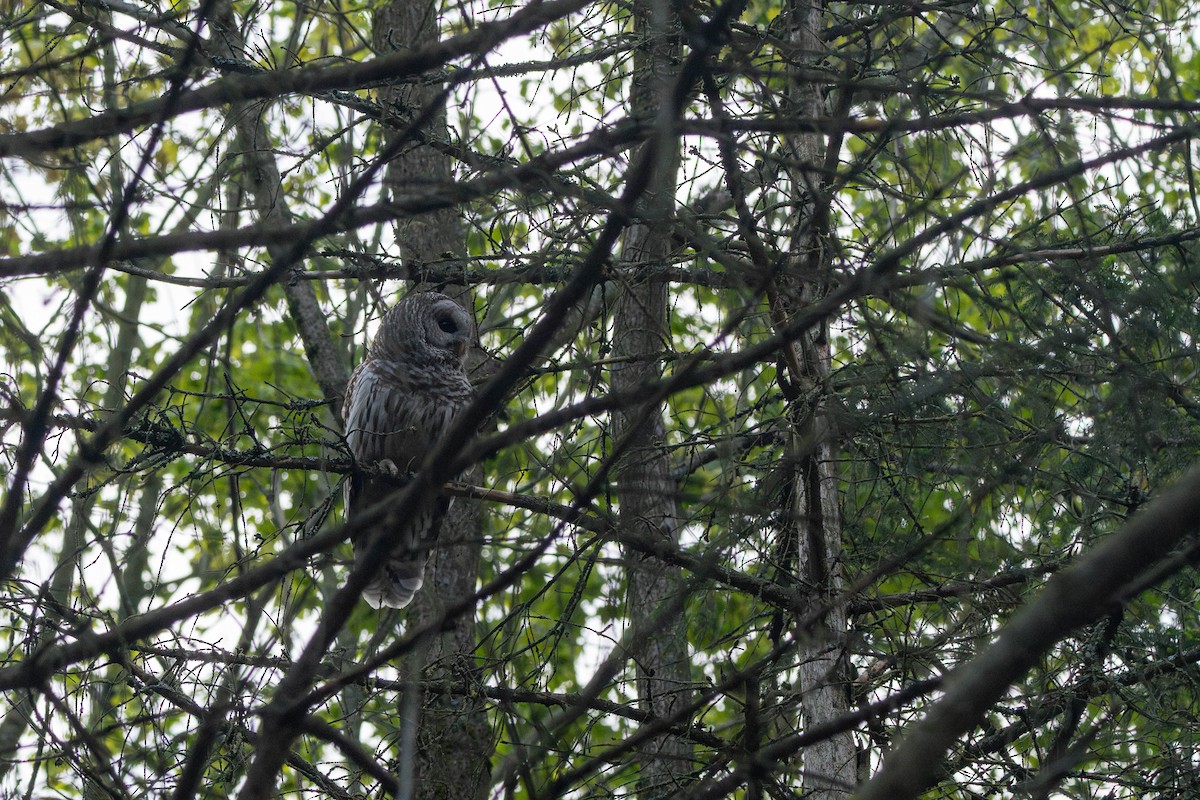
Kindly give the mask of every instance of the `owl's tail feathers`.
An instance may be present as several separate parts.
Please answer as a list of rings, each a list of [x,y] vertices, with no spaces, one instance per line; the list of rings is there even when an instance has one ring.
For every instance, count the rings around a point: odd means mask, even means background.
[[[363,592],[363,599],[374,608],[388,607],[395,608],[402,608],[408,605],[423,584],[424,559],[417,561],[392,559],[384,567],[381,573],[375,577]]]

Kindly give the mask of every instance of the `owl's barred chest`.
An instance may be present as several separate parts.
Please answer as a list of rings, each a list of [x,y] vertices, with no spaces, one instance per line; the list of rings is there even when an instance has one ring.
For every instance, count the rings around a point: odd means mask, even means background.
[[[351,382],[355,383],[347,412],[347,436],[358,458],[367,461],[391,460],[402,472],[414,469],[452,423],[455,416],[470,401],[471,389],[464,372],[413,371],[405,365],[379,361],[363,363]]]
[[[465,404],[471,393],[470,384],[460,364],[455,362],[418,366],[379,359],[375,359],[364,363],[363,367],[369,369],[374,380],[389,391],[412,395],[416,398],[433,402],[442,401],[454,404]]]

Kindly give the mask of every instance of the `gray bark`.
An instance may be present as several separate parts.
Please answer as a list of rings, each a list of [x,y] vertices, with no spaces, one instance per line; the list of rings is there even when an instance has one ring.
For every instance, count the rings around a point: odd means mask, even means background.
[[[661,403],[649,402],[622,409],[614,415],[614,443],[630,442],[615,467],[621,529],[628,534],[677,545],[679,530],[677,488],[666,449]],[[667,283],[658,279],[630,279],[618,285],[614,319],[612,385],[615,391],[630,391],[662,376],[661,355],[670,342]],[[643,709],[658,718],[668,718],[690,704],[692,695],[686,617],[675,613],[654,634],[633,642],[638,697]],[[655,174],[639,208],[643,222],[628,229],[621,256],[632,275],[646,265],[666,263],[672,249],[670,226],[678,167],[678,141],[673,118],[661,113],[655,132]],[[677,46],[677,23],[667,4],[655,0],[635,10],[635,34],[641,44],[635,52],[632,103],[639,114],[672,107],[668,97]],[[676,602],[683,583],[679,569],[624,547],[628,586],[629,624],[636,630],[654,630],[651,620],[664,605]],[[677,736],[658,736],[639,751],[639,798],[667,796],[687,787],[684,779],[693,768],[691,743]]]
[[[841,570],[841,521],[835,443],[827,417],[831,361],[828,326],[824,321],[794,342],[783,360],[790,386],[784,386],[791,398],[788,467],[793,470],[784,547],[798,589],[810,598],[812,610],[827,609],[818,624],[810,629],[799,644],[797,686],[802,722],[805,728],[835,719],[849,711],[849,667],[845,651],[848,623],[841,597],[844,588]],[[829,274],[830,262],[826,240],[827,201],[822,187],[827,143],[819,133],[792,136],[788,169],[793,202],[791,251],[786,273],[776,277],[773,313],[781,320],[822,299],[830,285],[821,276]],[[810,745],[804,750],[802,784],[805,796],[817,800],[839,800],[848,796],[857,782],[857,754],[853,735],[846,731]],[[792,0],[784,10],[790,63],[803,67],[818,62],[824,46],[820,36],[824,13],[821,0]],[[824,115],[825,105],[818,86],[796,75],[788,89],[788,116],[810,118]],[[813,276],[817,279],[798,279],[791,276]]]
[[[477,643],[474,615],[466,614],[454,619],[406,660],[403,669],[411,689],[400,700],[400,711],[405,727],[398,756],[402,786],[411,785],[414,797],[432,800],[469,800],[486,798],[494,739],[480,698],[425,694],[423,687],[427,682],[473,680],[480,672],[472,653]],[[380,89],[379,99],[394,115],[388,141],[407,134],[412,119],[432,109],[425,122],[386,169],[384,183],[390,193],[431,185],[448,185],[453,178],[449,157],[424,142],[448,139],[446,112],[440,104],[441,85],[417,82]],[[472,593],[476,587],[482,543],[481,508],[477,502],[457,498],[443,521],[438,545],[426,567],[425,584],[406,612],[408,629],[415,629],[441,617],[446,605]],[[460,264],[466,253],[465,227],[457,209],[451,208],[395,220],[394,232],[403,263],[409,266],[448,260]],[[377,54],[415,49],[437,39],[437,5],[427,0],[392,0],[375,12],[373,45]],[[473,313],[472,297],[464,286],[440,287]],[[468,355],[468,370],[478,368],[479,350]],[[477,468],[461,478],[469,482],[478,482]]]

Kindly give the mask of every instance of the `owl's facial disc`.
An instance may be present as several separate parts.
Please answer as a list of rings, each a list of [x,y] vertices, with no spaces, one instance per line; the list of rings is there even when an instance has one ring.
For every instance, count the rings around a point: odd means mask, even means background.
[[[470,335],[469,327],[465,325],[464,314],[459,307],[447,301],[434,310],[430,331],[431,343],[438,347],[450,350],[461,359],[465,355]]]

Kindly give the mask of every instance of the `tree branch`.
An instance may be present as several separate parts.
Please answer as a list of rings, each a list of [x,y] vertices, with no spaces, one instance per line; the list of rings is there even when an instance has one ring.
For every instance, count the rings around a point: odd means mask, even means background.
[[[1001,698],[1009,686],[1042,658],[1054,644],[1076,629],[1112,612],[1130,599],[1122,594],[1124,589],[1200,529],[1200,465],[1189,472],[1101,544],[1049,580],[1044,589],[1006,624],[994,641],[975,658],[953,670],[946,680],[943,696],[922,719],[912,724],[875,777],[860,790],[859,800],[902,800],[916,797],[936,780],[947,751],[958,737],[979,723],[989,707]]]

